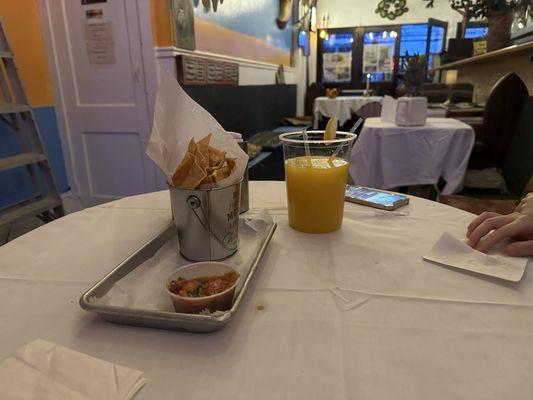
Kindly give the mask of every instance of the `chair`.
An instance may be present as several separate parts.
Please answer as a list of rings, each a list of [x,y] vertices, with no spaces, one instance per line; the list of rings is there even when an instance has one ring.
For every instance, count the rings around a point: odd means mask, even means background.
[[[305,97],[304,106],[304,112],[305,116],[313,116],[313,112],[314,102],[316,98],[321,96],[325,96],[326,92],[324,86],[320,83],[315,82],[310,85],[307,89]]]
[[[427,98],[429,103],[444,103],[450,95],[450,89],[451,91],[451,100],[455,103],[466,102],[471,103],[473,98],[473,85],[466,83],[457,83],[450,86],[444,83],[424,83],[422,87],[421,95]]]
[[[499,80],[493,87],[485,106],[482,131],[483,135],[481,142],[475,144],[469,164],[469,169],[480,169],[493,167],[497,167],[501,168],[508,148],[514,134],[524,102],[528,96],[528,91],[527,87],[519,76],[515,73],[508,73]]]
[[[512,139],[508,146],[502,162],[502,174],[505,180],[509,193],[505,195],[493,195],[481,194],[477,196],[453,195],[440,195],[439,202],[477,214],[479,214],[484,211],[490,211],[497,212],[501,214],[507,214],[513,211],[522,196],[533,190],[533,97],[527,97],[524,102]]]

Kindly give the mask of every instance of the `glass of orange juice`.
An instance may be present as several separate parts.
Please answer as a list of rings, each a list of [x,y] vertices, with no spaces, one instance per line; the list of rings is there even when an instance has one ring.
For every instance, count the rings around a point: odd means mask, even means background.
[[[296,230],[308,233],[324,233],[338,230],[341,226],[343,217],[345,189],[347,182],[351,147],[356,135],[348,132],[337,132],[336,138],[332,140],[324,140],[324,131],[308,131],[305,139],[304,132],[293,132],[279,135],[283,145],[288,208],[289,225]]]

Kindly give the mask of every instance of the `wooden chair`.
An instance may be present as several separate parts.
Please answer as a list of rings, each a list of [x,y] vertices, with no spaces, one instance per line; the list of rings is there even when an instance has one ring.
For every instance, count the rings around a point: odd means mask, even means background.
[[[495,167],[501,168],[510,143],[516,130],[517,123],[519,119],[524,103],[528,96],[528,91],[527,87],[519,76],[515,73],[509,73],[499,79],[493,87],[486,103],[483,119],[482,136],[481,141],[476,141],[469,164],[469,169],[479,169]]]
[[[533,97],[528,97],[524,102],[512,140],[507,146],[507,150],[502,162],[502,173],[509,191],[508,195],[485,195],[481,194],[477,196],[453,195],[440,195],[439,202],[477,214],[479,214],[484,211],[490,211],[497,212],[501,214],[507,214],[513,211],[522,196],[533,190]]]
[[[309,116],[313,117],[313,113],[314,101],[317,97],[325,96],[326,92],[324,86],[320,83],[315,82],[310,85],[309,86],[306,91],[304,103],[304,112],[305,116]]]

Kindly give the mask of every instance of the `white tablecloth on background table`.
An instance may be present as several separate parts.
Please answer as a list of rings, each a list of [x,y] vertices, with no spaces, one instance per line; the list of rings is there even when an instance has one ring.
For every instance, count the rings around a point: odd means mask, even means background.
[[[337,117],[341,126],[352,118],[352,113],[356,113],[362,107],[367,104],[373,103],[377,104],[376,111],[379,115],[380,109],[379,105],[383,102],[383,97],[379,96],[372,96],[368,97],[358,96],[339,96],[335,98],[329,98],[325,96],[315,98],[313,109],[314,111],[314,129],[318,129],[318,123],[322,117]]]
[[[217,333],[195,334],[110,324],[78,308],[78,297],[89,287],[170,222],[168,191],[136,196],[66,216],[0,247],[0,358],[4,358],[29,341],[42,338],[106,360],[146,372],[147,383],[135,399],[311,399],[496,399],[531,400],[533,392],[533,276],[531,262],[521,283],[509,284],[425,262],[421,259],[445,230],[460,236],[473,216],[440,204],[413,197],[401,213],[389,213],[347,203],[342,230],[330,234],[316,235],[299,233],[288,227],[284,182],[250,182],[251,208],[267,207],[279,226],[234,321]]]
[[[357,185],[385,189],[411,185],[436,184],[441,176],[446,182],[442,194],[451,194],[461,189],[464,176],[475,139],[475,134],[471,127],[457,120],[450,118],[428,118],[425,126],[411,127],[402,127],[389,123],[382,122],[380,118],[368,118],[365,122],[362,130],[352,150],[351,157],[350,175]]]

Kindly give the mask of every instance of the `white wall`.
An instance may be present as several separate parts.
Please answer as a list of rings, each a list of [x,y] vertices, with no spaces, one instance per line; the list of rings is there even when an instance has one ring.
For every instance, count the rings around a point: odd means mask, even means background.
[[[456,23],[461,21],[461,16],[449,6],[449,0],[434,0],[434,8],[426,8],[426,2],[419,0],[408,0],[407,4],[409,11],[394,20],[383,18],[375,12],[379,0],[318,0],[317,8],[318,22],[322,21],[322,17],[325,13],[329,13],[329,28],[377,25],[385,25],[427,22],[428,18],[433,18],[449,22],[448,38],[455,37],[456,27]]]

